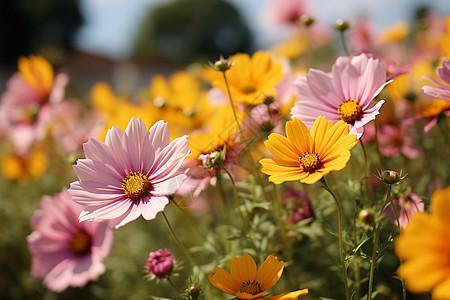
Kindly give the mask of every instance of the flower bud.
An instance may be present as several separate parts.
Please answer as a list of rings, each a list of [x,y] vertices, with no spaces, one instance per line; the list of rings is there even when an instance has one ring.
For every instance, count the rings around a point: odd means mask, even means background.
[[[378,178],[382,181],[387,184],[396,184],[400,182],[405,176],[402,177],[398,172],[391,170],[385,170],[381,174],[380,173]]]
[[[166,248],[164,249],[160,249],[155,252],[150,252],[148,260],[146,264],[148,268],[146,271],[147,274],[151,272],[158,277],[163,277],[169,275],[173,269],[173,257],[171,251]]]
[[[226,155],[226,146],[224,145],[223,149],[219,151],[214,151],[208,154],[203,154],[199,155],[199,160],[201,160],[203,166],[209,168],[213,168],[220,167],[223,162],[225,161]]]
[[[188,292],[191,297],[195,299],[197,298],[200,293],[200,289],[195,285],[191,285]]]
[[[224,72],[231,68],[233,65],[235,63],[227,59],[223,58],[223,56],[221,56],[220,59],[213,63],[209,63],[209,66],[213,69],[217,71]]]
[[[153,104],[158,108],[164,108],[166,105],[166,100],[162,97],[155,97],[157,98],[153,99]]]
[[[349,23],[341,19],[338,19],[335,24],[334,26],[335,30],[340,31],[338,32],[343,32],[349,29],[350,26]]]
[[[375,216],[372,210],[368,209],[364,209],[360,212],[358,217],[360,222],[366,225],[373,226],[375,222]]]
[[[306,15],[302,15],[300,18],[300,23],[307,27],[308,27],[314,24],[315,23],[315,19],[313,17]]]

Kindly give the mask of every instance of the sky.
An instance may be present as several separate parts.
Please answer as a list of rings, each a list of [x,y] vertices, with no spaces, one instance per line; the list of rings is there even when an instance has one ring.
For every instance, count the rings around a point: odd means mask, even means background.
[[[117,59],[124,59],[130,55],[133,39],[141,19],[143,18],[148,9],[154,6],[172,0],[80,0],[82,12],[86,23],[81,27],[76,39],[76,44],[79,49],[89,52]],[[368,16],[374,24],[376,29],[381,29],[395,23],[401,19],[410,20],[415,8],[425,3],[442,14],[450,14],[449,0],[374,0],[370,1],[364,0],[304,0],[309,3],[312,12],[317,21],[326,25],[332,26],[337,19],[351,20],[359,16]],[[253,32],[259,47],[264,48],[277,40],[277,33],[269,28],[262,20],[264,15],[264,9],[268,3],[275,0],[227,0],[239,10]]]

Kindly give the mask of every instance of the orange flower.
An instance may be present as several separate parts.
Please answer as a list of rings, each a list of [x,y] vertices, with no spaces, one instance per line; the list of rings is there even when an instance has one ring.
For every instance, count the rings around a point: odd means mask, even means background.
[[[232,97],[234,102],[254,106],[263,103],[266,96],[273,96],[277,93],[274,88],[283,77],[282,67],[279,62],[272,60],[271,56],[267,53],[262,51],[258,51],[251,57],[247,54],[238,53],[229,59],[235,63],[226,73],[227,79]],[[221,72],[211,70],[210,77],[211,84],[227,93],[227,87]]]
[[[309,184],[314,183],[330,172],[343,169],[346,165],[350,157],[350,150],[357,142],[355,134],[349,134],[349,125],[342,120],[334,124],[323,117],[317,118],[309,132],[305,124],[296,118],[286,123],[286,128],[287,138],[281,135],[276,133],[271,134],[265,144],[266,148],[278,159],[263,159],[259,161],[263,166],[262,172],[269,175],[269,181],[280,184],[286,181],[298,181]]]
[[[240,299],[252,299],[257,300],[261,299],[268,300],[280,300],[297,299],[300,295],[308,294],[308,289],[299,290],[284,294],[268,297],[262,297],[265,291],[273,287],[280,278],[284,268],[284,263],[272,255],[268,256],[261,266],[257,270],[256,264],[252,257],[247,254],[239,258],[234,257],[231,262],[229,273],[219,267],[215,267],[215,274],[209,276],[209,281],[217,288]]]
[[[431,213],[426,212],[416,214],[411,218],[411,223],[407,225],[396,240],[395,247],[395,251],[398,256],[403,262],[397,272],[399,277],[405,280],[407,289],[415,293],[421,293],[432,289],[433,299],[450,299],[450,220],[449,216],[450,210],[450,186],[443,190],[439,190],[434,193],[431,200]]]

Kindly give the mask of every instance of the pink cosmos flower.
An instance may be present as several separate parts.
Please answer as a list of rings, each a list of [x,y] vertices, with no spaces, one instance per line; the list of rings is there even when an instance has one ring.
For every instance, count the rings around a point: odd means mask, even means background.
[[[399,129],[398,127],[389,124],[381,126],[378,133],[378,137],[381,148],[380,150],[383,157],[395,157],[402,154],[410,159],[414,159],[418,157],[421,151],[417,148],[412,146],[412,139],[410,134],[408,134],[408,127],[406,124],[402,124]]]
[[[19,152],[26,152],[34,142],[42,140],[45,136],[48,124],[54,117],[52,109],[60,104],[64,96],[64,90],[68,80],[68,75],[63,73],[57,74],[53,80],[53,70],[50,64],[46,61],[39,57],[31,57],[30,59],[22,58],[19,61],[19,70],[23,62],[34,61],[36,58],[42,66],[38,67],[31,72],[32,76],[24,76],[25,72],[21,70],[13,75],[8,81],[6,90],[1,97],[0,114],[0,134],[7,136],[12,142]],[[51,79],[43,79],[41,72],[46,74],[50,72]],[[47,87],[43,84],[48,81]],[[41,71],[43,67],[45,71]]]
[[[427,79],[434,84],[438,86],[436,87],[427,85],[422,88],[425,93],[433,97],[436,97],[448,102],[450,101],[450,59],[446,59],[448,60],[444,61],[442,66],[438,68],[436,72],[443,82],[437,81],[424,77],[423,78]]]
[[[31,220],[31,225],[34,231],[27,237],[28,247],[32,255],[31,275],[43,279],[44,286],[59,293],[69,287],[81,287],[91,280],[97,280],[100,275],[104,273],[105,269],[103,261],[108,255],[113,243],[113,233],[106,222],[85,222],[79,223],[78,216],[82,210],[81,206],[71,201],[71,195],[64,188],[62,192],[52,197],[46,195],[41,198],[41,209],[35,212]]]
[[[399,220],[400,227],[403,228],[408,225],[413,215],[419,212],[424,212],[424,204],[421,198],[417,195],[411,192],[411,188],[407,188],[409,189],[403,194],[396,196],[392,199],[393,204],[396,210]],[[384,212],[387,217],[391,223],[397,225],[397,220],[393,210],[391,206],[388,206]]]
[[[302,15],[310,14],[310,10],[308,2],[304,0],[272,0],[267,7],[267,16],[273,23],[291,27],[297,27],[299,24],[299,20]]]
[[[91,137],[88,142],[84,144],[84,151],[86,158],[78,160],[74,168],[79,180],[72,183],[69,190],[75,202],[84,206],[84,210],[79,216],[80,221],[91,220],[101,221],[109,219],[111,226],[118,228],[136,219],[141,215],[147,220],[154,219],[159,211],[163,211],[168,202],[166,195],[175,193],[187,175],[178,172],[183,161],[190,153],[186,136],[177,138],[170,142],[169,125],[160,120],[147,131],[144,121],[133,117],[126,128],[125,132],[115,126],[107,132],[105,143]]]
[[[157,276],[162,277],[168,275],[173,269],[174,264],[173,263],[173,255],[169,249],[165,248],[166,249],[160,249],[155,252],[150,252],[148,260],[146,264],[148,268],[146,271],[147,274],[151,272]]]
[[[323,116],[329,120],[336,122],[342,119],[350,125],[350,134],[356,134],[359,139],[362,135],[364,131],[363,126],[375,118],[385,100],[382,100],[371,106],[372,99],[379,94],[386,84],[386,73],[384,65],[376,59],[370,58],[363,54],[358,56],[348,57],[339,57],[333,66],[331,73],[326,73],[320,70],[311,69],[307,75],[298,77],[294,84],[296,88],[296,94],[298,99],[291,111],[292,118],[298,118],[310,129],[315,121],[319,116]]]

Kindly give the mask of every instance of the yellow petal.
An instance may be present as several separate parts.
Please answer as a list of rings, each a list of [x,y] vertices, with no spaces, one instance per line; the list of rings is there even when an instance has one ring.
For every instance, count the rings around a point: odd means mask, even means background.
[[[261,300],[297,300],[299,296],[303,295],[308,294],[308,289],[303,289],[301,290],[295,291],[279,295],[269,297],[261,298]]]
[[[50,63],[41,56],[34,56],[32,55],[28,58],[24,57],[20,57],[18,63],[18,69],[20,74],[27,84],[40,93],[42,97],[47,97],[51,90],[53,84],[54,78],[54,74],[53,69]]]
[[[284,267],[283,261],[279,261],[277,258],[270,254],[266,259],[261,265],[257,271],[256,279],[260,284],[262,290],[264,291],[270,289],[278,281],[282,274]]]
[[[286,123],[286,132],[287,138],[297,150],[297,153],[301,154],[308,151],[311,151],[313,141],[309,132],[306,126],[303,122],[296,118]]]
[[[274,155],[279,158],[285,160],[289,160],[299,162],[299,158],[302,153],[292,145],[291,141],[281,135],[277,133],[273,133],[269,135],[268,140],[263,143],[269,151]]]
[[[448,276],[444,281],[440,283],[433,289],[432,296],[433,300],[446,300],[450,299],[450,292],[449,294],[450,288],[450,276]]]
[[[416,293],[425,291],[432,288],[435,285],[450,275],[450,267],[448,264],[448,253],[433,253],[425,255],[404,262],[399,268],[397,272],[399,276],[404,279],[409,290]],[[447,260],[447,266],[445,263]]]
[[[333,124],[332,121],[328,121],[325,117],[321,116],[319,116],[316,120],[311,128],[310,134],[313,140],[314,140],[314,144],[313,151],[317,153],[320,153],[316,150],[320,149],[323,140],[328,129],[332,127]]]
[[[253,281],[256,277],[257,268],[255,262],[251,256],[246,254],[240,258],[234,257],[231,262],[230,269],[231,276],[238,282],[241,283],[249,281]]]
[[[433,194],[431,201],[431,208],[432,214],[437,216],[438,217],[449,226],[448,228],[450,229],[450,220],[449,216],[450,212],[450,186],[445,189],[435,191]]]
[[[208,278],[211,284],[218,288],[219,289],[229,294],[234,295],[238,291],[240,287],[240,283],[227,272],[221,268],[216,266],[215,270],[215,274],[213,275],[210,274]]]

